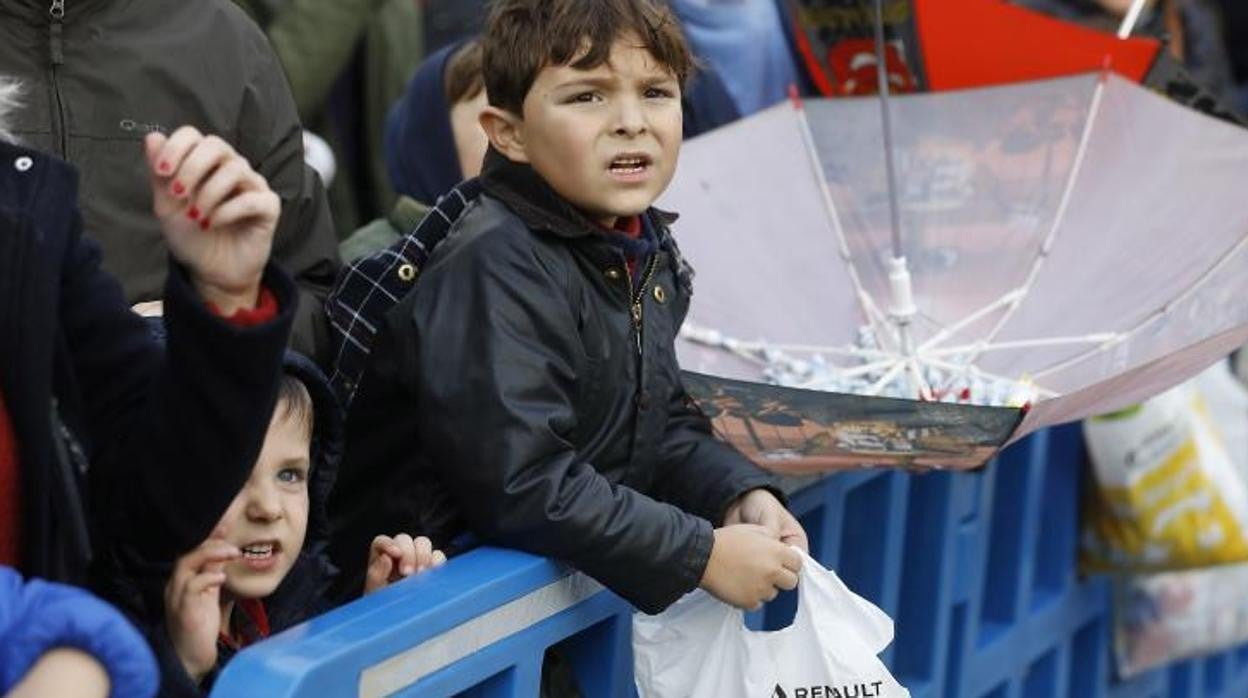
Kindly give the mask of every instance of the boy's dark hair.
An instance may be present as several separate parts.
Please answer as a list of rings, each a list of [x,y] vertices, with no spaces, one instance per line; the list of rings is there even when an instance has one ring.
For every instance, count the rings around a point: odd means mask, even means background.
[[[541,70],[548,66],[570,65],[576,69],[589,70],[608,62],[614,43],[627,33],[634,34],[659,64],[672,71],[682,86],[693,71],[695,63],[678,21],[664,0],[494,0],[483,40],[483,77],[490,104],[518,115],[522,113],[523,102]]]
[[[473,38],[455,52],[446,63],[444,82],[446,105],[451,106],[473,99],[485,88],[482,74],[483,56],[481,42]]]
[[[314,405],[310,392],[304,383],[297,377],[288,373],[283,373],[279,381],[276,406],[276,410],[287,419],[304,429],[306,434],[310,440],[313,433],[314,413]]]

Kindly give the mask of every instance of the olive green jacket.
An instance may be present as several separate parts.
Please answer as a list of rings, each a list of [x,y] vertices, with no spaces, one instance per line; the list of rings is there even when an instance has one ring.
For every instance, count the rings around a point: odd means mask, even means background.
[[[402,95],[407,81],[424,55],[422,16],[417,0],[235,0],[266,32],[287,74],[297,107],[305,124],[330,142],[338,162],[339,174],[329,189],[339,233],[345,237],[363,221],[386,214],[396,200],[381,155],[385,122],[390,106]],[[358,56],[360,72],[353,76],[360,103],[360,152],[346,154],[339,135],[345,124],[332,123],[325,108],[331,89]]]
[[[18,78],[23,84],[23,107],[13,117],[13,132],[24,145],[58,155],[78,167],[85,229],[104,249],[103,266],[120,279],[129,303],[160,299],[166,275],[168,252],[152,209],[150,182],[142,141],[148,131],[170,132],[185,123],[228,140],[265,177],[283,202],[272,256],[295,276],[301,291],[293,344],[300,351],[314,355],[326,339],[322,304],[339,266],[334,228],[320,178],[303,162],[302,129],[279,64],[266,39],[240,10],[225,0],[5,0],[0,1],[0,74]]]

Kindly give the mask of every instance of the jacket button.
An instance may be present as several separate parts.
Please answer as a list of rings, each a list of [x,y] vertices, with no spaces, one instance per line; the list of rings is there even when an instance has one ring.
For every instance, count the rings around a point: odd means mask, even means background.
[[[14,163],[15,169],[20,172],[25,172],[31,169],[33,165],[33,160],[28,156],[21,156],[16,159]]]
[[[604,273],[606,278],[612,282],[618,282],[622,278],[623,274],[621,270],[617,267],[608,267]]]
[[[639,409],[644,410],[649,407],[650,401],[648,392],[643,391],[637,395],[636,402]]]
[[[667,296],[665,289],[662,286],[656,285],[653,290],[653,294],[654,298],[659,304],[663,304],[666,302]]]
[[[414,265],[405,263],[398,268],[397,273],[401,281],[408,282],[413,281],[417,275],[417,270]]]

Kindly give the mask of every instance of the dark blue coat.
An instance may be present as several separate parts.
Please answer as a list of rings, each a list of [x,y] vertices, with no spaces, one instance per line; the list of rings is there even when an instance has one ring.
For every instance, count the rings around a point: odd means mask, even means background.
[[[92,656],[103,666],[110,680],[110,696],[144,698],[155,693],[157,685],[157,670],[151,652],[137,631],[113,608],[81,589],[39,580],[24,582],[17,572],[7,567],[0,567],[0,694],[7,694],[47,651],[61,647],[76,648]]]
[[[72,167],[50,156],[0,143],[0,390],[16,431],[21,475],[22,571],[56,581],[83,582],[93,550],[100,551],[95,579],[107,597],[110,576],[106,562],[133,550],[151,559],[172,558],[202,542],[250,473],[272,413],[282,358],[296,303],[296,289],[286,274],[271,266],[263,279],[282,309],[277,320],[245,330],[227,324],[206,310],[180,265],[172,265],[164,295],[169,337],[167,352],[152,340],[141,319],[130,311],[118,283],[100,268],[100,249],[84,237],[77,202],[77,176]]]
[[[311,469],[308,483],[309,505],[308,527],[303,548],[293,566],[277,589],[263,601],[271,630],[275,634],[331,609],[330,588],[336,574],[327,552],[330,534],[327,505],[337,474],[344,442],[344,419],[336,396],[327,379],[311,360],[294,352],[288,352],[282,370],[301,381],[311,395],[314,417],[311,448]],[[218,673],[233,656],[236,651],[219,641],[217,665],[200,686],[186,673],[167,630],[163,601],[163,589],[172,571],[172,561],[149,561],[137,566],[132,559],[119,586],[125,587],[127,610],[143,631],[156,654],[162,675],[159,695],[163,698],[196,698],[210,689]]]

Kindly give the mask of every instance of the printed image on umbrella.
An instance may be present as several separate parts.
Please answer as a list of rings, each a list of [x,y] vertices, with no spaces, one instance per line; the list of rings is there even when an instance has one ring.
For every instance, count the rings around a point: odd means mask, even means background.
[[[1014,440],[1042,427],[1118,409],[1167,389],[1248,341],[1248,198],[1240,191],[1248,176],[1248,131],[1197,113],[1116,74],[1103,72],[985,88],[897,96],[886,103],[887,129],[877,99],[821,99],[775,107],[688,143],[662,205],[680,212],[676,238],[698,272],[695,295],[678,350],[689,389],[724,437],[772,469],[797,472],[871,464],[975,467]]]

